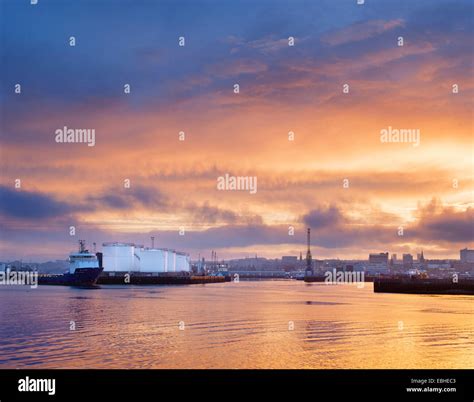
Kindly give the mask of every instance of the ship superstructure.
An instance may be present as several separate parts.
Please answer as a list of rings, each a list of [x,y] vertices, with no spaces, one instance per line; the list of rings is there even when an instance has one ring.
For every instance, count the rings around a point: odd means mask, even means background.
[[[38,283],[41,285],[54,285],[77,286],[91,286],[95,284],[99,276],[103,270],[102,263],[102,253],[90,253],[85,247],[85,240],[79,240],[79,251],[70,253],[69,258],[69,271],[61,275],[53,275],[43,274],[38,277]]]

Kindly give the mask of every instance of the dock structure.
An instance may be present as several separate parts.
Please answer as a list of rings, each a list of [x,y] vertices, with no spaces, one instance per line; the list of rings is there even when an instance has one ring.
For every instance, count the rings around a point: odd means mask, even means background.
[[[442,279],[432,278],[428,279],[410,278],[405,279],[376,279],[374,282],[374,292],[379,293],[395,293],[418,294],[440,294],[463,295],[474,295],[474,279],[459,279],[458,281],[454,281],[451,279]]]
[[[191,275],[145,275],[141,273],[110,273],[104,272],[98,279],[97,284],[100,285],[186,285],[195,284],[218,283],[229,282],[231,277],[217,276]]]

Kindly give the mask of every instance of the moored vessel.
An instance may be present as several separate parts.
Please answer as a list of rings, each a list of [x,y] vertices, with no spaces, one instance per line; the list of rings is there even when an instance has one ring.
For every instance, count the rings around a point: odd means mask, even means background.
[[[38,276],[38,284],[43,285],[52,285],[75,286],[87,287],[95,285],[99,276],[103,272],[102,261],[102,253],[90,253],[85,247],[85,240],[79,240],[79,252],[72,252],[69,256],[69,271],[63,274],[42,274]]]

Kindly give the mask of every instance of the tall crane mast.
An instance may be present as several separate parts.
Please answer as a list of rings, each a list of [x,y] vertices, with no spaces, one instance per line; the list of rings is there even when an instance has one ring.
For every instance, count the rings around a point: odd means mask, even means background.
[[[310,276],[313,275],[312,264],[312,257],[310,249],[310,228],[308,228],[307,231],[307,245],[306,264],[306,276]]]

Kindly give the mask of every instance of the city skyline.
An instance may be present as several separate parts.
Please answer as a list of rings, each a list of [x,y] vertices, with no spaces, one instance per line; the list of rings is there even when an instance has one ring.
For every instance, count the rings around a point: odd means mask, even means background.
[[[155,245],[189,252],[193,258],[214,250],[225,259],[254,254],[270,257],[305,253],[305,227],[312,227],[312,258],[366,258],[370,252],[416,253],[422,251],[433,258],[456,258],[460,249],[474,247],[473,83],[472,52],[474,44],[471,2],[416,1],[380,1],[358,6],[355,1],[295,1],[293,5],[257,3],[234,4],[214,1],[161,3],[120,1],[111,10],[106,3],[55,2],[53,7],[46,1],[34,6],[2,1],[0,8],[12,17],[5,21],[2,41],[0,155],[0,259],[46,260],[65,258],[81,237],[90,244],[117,241],[150,245],[149,236],[156,236]],[[94,144],[56,142],[56,131],[65,128],[94,130]],[[255,191],[219,190],[219,177],[255,178]],[[393,135],[394,130],[411,130],[406,137]],[[88,17],[85,26],[75,15]]]
[[[445,260],[456,261],[462,261],[461,255],[463,251],[473,253],[472,249],[466,247],[457,251],[457,255],[453,257],[448,257],[438,256],[432,257],[424,255],[424,250],[420,248],[419,252],[412,253],[408,252],[399,254],[391,251],[383,250],[372,250],[364,257],[357,257],[345,256],[343,259],[336,255],[329,257],[324,257],[312,256],[313,261],[369,261],[371,255],[387,254],[387,261],[402,265],[404,256],[411,256],[413,262],[420,262],[420,257],[423,253],[423,261],[441,261]],[[189,255],[192,262],[198,262],[204,259],[207,263],[218,262],[224,262],[242,260],[246,260],[265,259],[269,261],[274,260],[282,260],[285,258],[294,258],[298,261],[306,262],[306,256],[303,250],[296,254],[285,254],[277,256],[264,256],[254,253],[248,252],[247,254],[235,257],[231,256],[223,258],[213,249],[210,249],[203,253],[197,253],[197,255]],[[68,260],[64,258],[52,259],[45,259],[39,258],[35,260],[31,258],[24,259],[20,257],[7,259],[2,259],[0,255],[0,262],[7,263],[21,261],[26,264],[31,263],[39,263],[61,261]],[[128,244],[145,249],[158,249],[161,247],[154,247],[146,244],[113,242],[107,242],[108,245],[116,243],[119,244]],[[92,244],[88,249],[95,252],[101,251],[103,245]],[[181,251],[177,250],[164,248],[165,250],[176,251]]]

